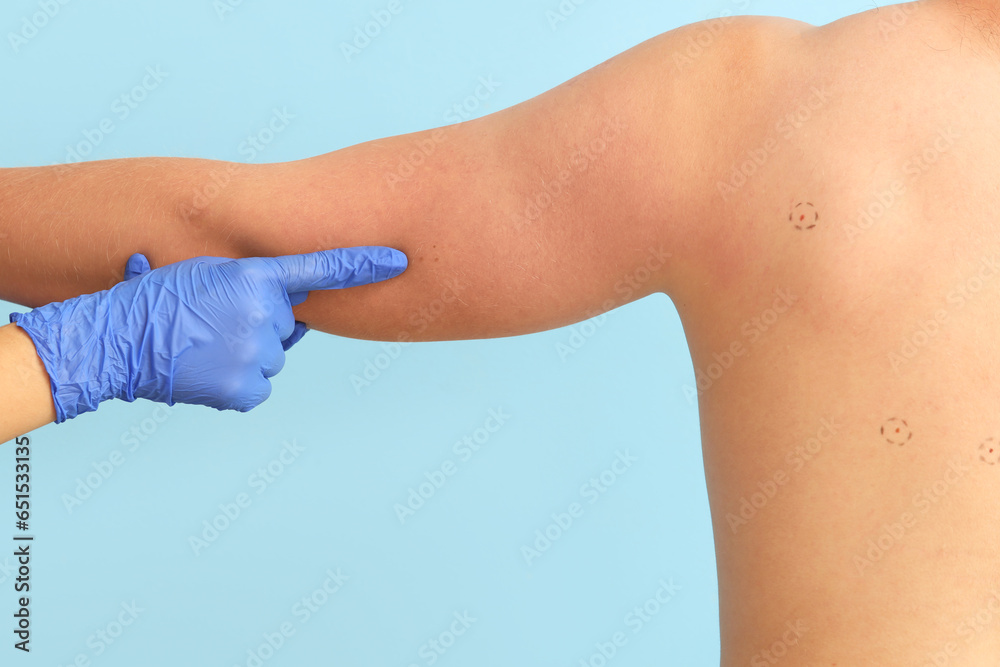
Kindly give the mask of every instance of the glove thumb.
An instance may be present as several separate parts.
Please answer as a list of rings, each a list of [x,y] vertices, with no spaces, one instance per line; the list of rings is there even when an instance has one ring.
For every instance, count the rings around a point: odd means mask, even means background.
[[[129,257],[126,263],[124,277],[126,281],[149,272],[151,268],[147,258],[142,253],[136,253]]]
[[[285,351],[287,351],[301,339],[309,329],[306,324],[296,320],[293,332],[287,339],[282,342],[282,346]]]

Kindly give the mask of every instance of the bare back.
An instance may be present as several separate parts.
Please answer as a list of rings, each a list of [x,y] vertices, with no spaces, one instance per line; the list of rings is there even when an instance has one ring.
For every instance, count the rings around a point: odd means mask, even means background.
[[[679,303],[697,374],[705,460],[719,564],[724,665],[997,665],[1000,657],[1000,343],[1000,59],[985,35],[949,2],[926,2],[866,12],[821,28],[806,27],[776,48],[779,63],[736,137],[710,169],[718,178],[718,247],[702,292]]]

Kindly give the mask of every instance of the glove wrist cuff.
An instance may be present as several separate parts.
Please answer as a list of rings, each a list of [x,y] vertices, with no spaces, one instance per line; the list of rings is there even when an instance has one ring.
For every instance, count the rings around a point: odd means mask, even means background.
[[[107,323],[108,293],[102,292],[40,307],[27,313],[12,313],[9,320],[25,331],[33,341],[37,352],[49,376],[56,414],[56,423],[60,423],[84,413],[96,410],[102,401],[123,397],[124,389],[117,384],[121,375],[118,361],[119,355],[110,332],[103,330]]]

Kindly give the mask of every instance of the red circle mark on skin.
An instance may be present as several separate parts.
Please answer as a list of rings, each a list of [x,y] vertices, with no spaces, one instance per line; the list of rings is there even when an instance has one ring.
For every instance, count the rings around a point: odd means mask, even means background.
[[[794,220],[794,211],[803,207],[808,207],[813,217],[812,224],[808,225],[809,226],[804,225],[806,218],[809,217],[810,213],[800,212],[799,224],[795,225],[795,229],[802,231],[816,229],[820,217],[814,206],[811,202],[800,202],[794,206],[792,213],[790,213],[789,218],[790,222]]]
[[[891,418],[880,430],[881,434],[887,439],[890,444],[895,444],[900,446],[904,445],[912,439],[913,435],[910,431],[906,421],[898,418]],[[890,436],[885,436],[886,430],[885,426],[890,426],[890,434],[900,436],[899,441],[892,440]],[[903,428],[907,428],[907,434],[906,438],[902,438]],[[893,423],[898,424],[893,428]]]

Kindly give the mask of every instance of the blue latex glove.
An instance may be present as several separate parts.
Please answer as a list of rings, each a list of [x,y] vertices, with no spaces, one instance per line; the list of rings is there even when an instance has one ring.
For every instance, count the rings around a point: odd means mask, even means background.
[[[151,270],[151,268],[147,258],[142,253],[135,253],[127,261],[124,274],[125,281],[143,275]],[[292,334],[286,339],[282,341],[283,350],[287,351],[304,336],[308,329],[307,325],[303,322],[295,321],[295,326]],[[292,306],[296,306],[305,301],[309,293],[307,292],[288,295]]]
[[[361,247],[274,258],[227,259],[208,257],[195,258],[150,271],[144,256],[133,255],[126,266],[126,280],[108,290],[41,307],[26,313],[11,313],[10,319],[30,335],[50,377],[58,423],[96,409],[101,402],[115,398],[131,401],[143,398],[172,405],[178,402],[246,412],[270,396],[270,379],[284,367],[285,347],[306,331],[295,323],[292,307],[304,301],[310,290],[352,287],[390,279],[402,273],[408,264],[404,253],[389,248]]]

